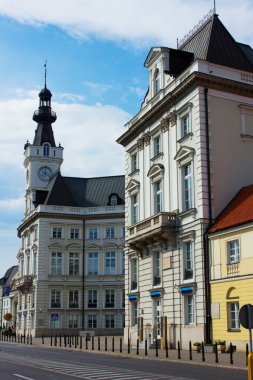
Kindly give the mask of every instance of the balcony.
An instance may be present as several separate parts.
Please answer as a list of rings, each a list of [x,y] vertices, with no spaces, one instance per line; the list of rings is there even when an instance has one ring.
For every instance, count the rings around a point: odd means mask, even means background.
[[[16,289],[22,292],[29,291],[30,288],[32,287],[33,283],[34,276],[32,275],[25,275],[21,277],[17,279],[16,279],[15,283]]]
[[[240,273],[239,263],[234,263],[236,264],[228,264],[227,267],[227,277],[229,277],[238,276]]]
[[[157,243],[162,245],[166,244],[168,240],[175,240],[176,236],[177,226],[177,214],[169,212],[163,212],[152,216],[128,228],[128,236],[126,241],[130,246],[130,248],[138,252],[142,252],[143,248],[145,250],[150,245]]]

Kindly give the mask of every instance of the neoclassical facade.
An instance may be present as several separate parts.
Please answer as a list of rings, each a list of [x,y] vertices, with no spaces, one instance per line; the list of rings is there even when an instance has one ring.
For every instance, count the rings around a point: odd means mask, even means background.
[[[18,253],[19,271],[15,284],[18,295],[17,324],[17,333],[28,334],[34,336],[48,335],[54,333],[76,334],[80,331],[91,331],[99,335],[116,335],[122,333],[124,322],[124,176],[114,176],[90,178],[63,177],[60,172],[63,159],[63,148],[55,143],[52,123],[56,121],[56,114],[51,108],[51,93],[45,85],[39,95],[40,101],[38,110],[33,114],[33,119],[37,124],[33,143],[26,142],[24,149],[24,164],[26,172],[25,216],[17,230],[21,241],[21,246]]]
[[[125,279],[126,305],[126,317],[125,340],[129,337],[132,341],[148,339],[151,346],[156,338],[164,345],[167,339],[170,347],[175,347],[178,341],[187,349],[189,341],[212,341],[210,288],[209,279],[209,249],[206,236],[207,229],[228,202],[240,188],[252,182],[253,133],[253,52],[250,46],[236,42],[223,25],[216,14],[212,13],[207,16],[177,48],[157,47],[150,50],[145,62],[149,77],[149,87],[139,113],[126,124],[127,131],[116,141],[125,147],[126,229],[126,275]]]

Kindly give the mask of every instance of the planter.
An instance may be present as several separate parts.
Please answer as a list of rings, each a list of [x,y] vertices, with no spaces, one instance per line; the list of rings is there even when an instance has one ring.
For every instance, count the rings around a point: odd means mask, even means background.
[[[219,351],[222,353],[226,352],[226,345],[224,344],[220,345],[217,345],[218,352]]]
[[[199,346],[193,346],[193,351],[195,351],[199,353],[201,352],[201,345],[197,345]]]

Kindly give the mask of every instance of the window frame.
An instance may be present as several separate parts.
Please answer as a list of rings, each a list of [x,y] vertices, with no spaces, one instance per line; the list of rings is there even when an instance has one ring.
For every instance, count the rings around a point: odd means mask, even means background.
[[[109,252],[105,252],[105,275],[115,275],[116,273],[116,252],[114,251],[107,251]],[[108,265],[109,264],[111,265]]]
[[[68,295],[68,308],[71,309],[79,309],[80,300],[79,299],[79,290],[73,289],[75,290],[69,290]]]
[[[229,265],[236,264],[240,262],[240,240],[238,239],[232,239],[234,240],[227,241],[227,262]],[[232,245],[233,243],[237,243],[238,244],[237,247],[231,247],[231,243]]]
[[[88,256],[87,258],[88,262],[87,269],[88,275],[98,275],[99,273],[99,253],[96,251],[91,251],[93,252],[88,252]],[[89,269],[91,268],[92,270]],[[95,267],[95,271],[94,269]]]
[[[72,276],[78,276],[80,273],[80,253],[78,252],[69,252],[68,259],[68,274]],[[72,255],[76,255],[75,256],[71,257]]]
[[[239,312],[240,308],[239,305],[239,301],[235,301],[233,302],[229,302],[227,303],[228,311],[228,330],[231,331],[236,331],[240,330]],[[235,310],[232,310],[232,306],[235,306]],[[231,318],[232,314],[234,314],[233,319],[232,316]],[[234,327],[233,325],[234,322]]]
[[[51,253],[51,267],[50,274],[54,276],[62,275],[63,273],[63,254],[62,252],[54,251],[52,252]],[[52,262],[55,261],[55,264]],[[52,256],[56,256],[55,258]]]
[[[92,309],[97,309],[98,305],[98,293],[97,289],[88,289],[87,300],[87,308]]]

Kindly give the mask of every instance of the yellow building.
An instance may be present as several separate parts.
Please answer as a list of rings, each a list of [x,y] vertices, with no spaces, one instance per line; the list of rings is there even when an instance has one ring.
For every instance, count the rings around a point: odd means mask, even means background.
[[[245,350],[245,346],[249,339],[249,331],[241,326],[239,320],[239,311],[242,306],[246,304],[253,304],[253,184],[242,189],[217,218],[215,222],[208,231],[210,260],[211,311],[212,323],[212,333],[213,341],[218,340],[226,340],[227,347],[231,343],[236,346],[236,350]]]

